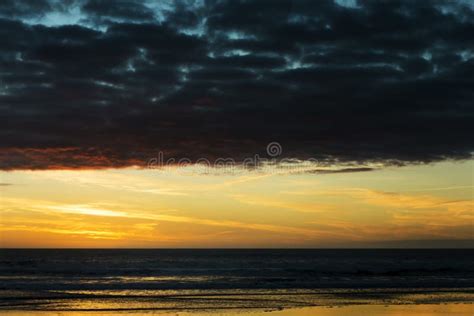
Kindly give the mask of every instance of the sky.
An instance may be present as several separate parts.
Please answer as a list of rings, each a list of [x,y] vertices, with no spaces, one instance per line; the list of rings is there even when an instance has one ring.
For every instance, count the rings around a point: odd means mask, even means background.
[[[473,246],[473,169],[474,3],[470,1],[358,1],[354,0],[286,1],[182,1],[6,0],[0,2],[0,199],[0,247],[456,247]]]
[[[3,209],[0,219],[0,244],[5,247],[186,247],[206,248],[211,247],[251,247],[256,248],[279,247],[460,247],[473,246],[473,217],[472,186],[473,162],[443,162],[431,165],[379,168],[369,172],[312,173],[302,172],[290,174],[280,171],[238,170],[234,173],[216,171],[203,173],[193,166],[166,170],[148,169],[70,170],[38,171],[10,171],[2,175],[3,180],[9,182],[1,187]]]

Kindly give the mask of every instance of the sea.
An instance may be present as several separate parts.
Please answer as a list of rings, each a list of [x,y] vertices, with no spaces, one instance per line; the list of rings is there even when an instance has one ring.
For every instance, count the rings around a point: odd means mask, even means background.
[[[179,312],[252,311],[277,312],[296,308],[373,305],[379,306],[441,304],[459,304],[471,312],[474,299],[474,249],[236,249],[1,249],[0,254],[0,312],[30,313],[35,312],[136,312]]]

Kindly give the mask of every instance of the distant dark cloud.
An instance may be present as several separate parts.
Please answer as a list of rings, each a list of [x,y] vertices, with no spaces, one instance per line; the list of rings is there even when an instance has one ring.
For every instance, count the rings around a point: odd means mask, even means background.
[[[474,148],[473,102],[474,96],[474,6],[467,1],[200,1],[170,2],[146,1],[51,0],[47,1],[2,1],[0,5],[0,94],[1,124],[0,169],[89,168],[121,167],[144,164],[160,150],[170,157],[206,158],[231,157],[238,160],[264,151],[267,142],[278,141],[283,147],[284,156],[302,159],[313,157],[321,161],[411,163],[470,158]]]
[[[306,173],[319,173],[323,174],[330,173],[345,173],[364,172],[372,171],[376,170],[375,168],[365,167],[355,167],[353,168],[343,168],[335,170],[329,170],[325,169],[317,170],[319,169],[312,170]]]

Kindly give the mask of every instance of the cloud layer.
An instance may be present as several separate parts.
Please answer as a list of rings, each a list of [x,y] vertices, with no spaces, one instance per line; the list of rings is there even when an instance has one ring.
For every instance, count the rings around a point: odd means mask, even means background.
[[[0,169],[95,168],[143,165],[160,150],[170,157],[191,159],[229,157],[239,160],[257,153],[264,153],[267,142],[278,141],[283,147],[285,156],[303,159],[311,157],[333,161],[405,163],[470,158],[473,151],[474,49],[474,7],[465,1],[392,1],[189,1],[178,2],[150,1],[121,1],[113,2],[92,0],[50,1],[6,1],[0,4],[0,94],[1,124]]]

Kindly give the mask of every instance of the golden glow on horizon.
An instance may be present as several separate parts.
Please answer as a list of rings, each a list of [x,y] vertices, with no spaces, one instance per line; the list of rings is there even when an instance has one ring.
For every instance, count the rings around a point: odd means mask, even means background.
[[[0,246],[5,247],[304,247],[359,246],[383,241],[473,239],[473,161],[463,161],[384,169],[368,172],[323,174],[276,174],[239,171],[239,175],[186,173],[131,169],[114,170],[42,171],[17,171],[0,173],[1,182],[8,185],[1,185]]]

